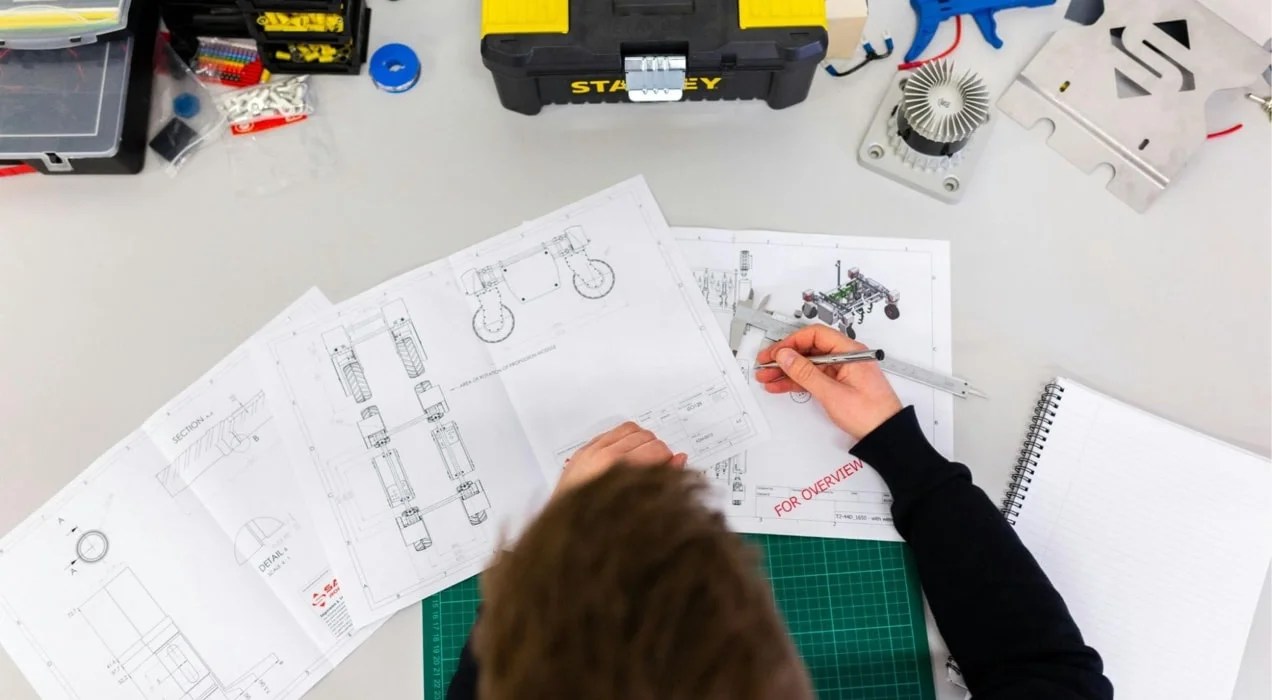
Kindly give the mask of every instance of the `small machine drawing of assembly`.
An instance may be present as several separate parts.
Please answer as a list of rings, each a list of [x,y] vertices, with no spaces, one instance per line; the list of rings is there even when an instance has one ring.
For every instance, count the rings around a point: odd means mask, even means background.
[[[421,410],[419,416],[392,429],[387,426],[379,405],[367,405],[361,409],[357,426],[366,449],[373,451],[371,465],[405,544],[421,553],[433,546],[433,539],[424,521],[426,514],[459,500],[471,525],[479,525],[487,520],[490,502],[480,481],[471,477],[474,466],[455,421],[442,423],[451,409],[442,389],[424,377],[426,356],[405,302],[396,300],[381,306],[380,313],[358,323],[329,330],[321,336],[342,388],[356,403],[363,404],[373,396],[356,349],[359,344],[388,335]],[[421,505],[397,448],[391,446],[392,435],[424,422],[434,426],[431,435],[450,480],[455,483],[455,492],[435,503]]]
[[[390,447],[390,434],[377,407],[369,406],[363,409],[359,428],[367,447],[377,451],[371,461],[389,507],[397,512],[395,519],[404,543],[421,552],[432,546],[433,540],[424,521],[424,516],[459,499],[469,523],[475,526],[485,522],[489,516],[490,502],[481,482],[470,476],[475,468],[455,421],[447,422],[432,430],[431,435],[446,469],[448,478],[455,483],[455,493],[435,503],[421,506],[417,502],[417,494],[408,477],[397,449]],[[445,406],[444,402],[432,406]]]
[[[845,283],[841,260],[835,263],[837,282],[833,291],[823,292],[808,289],[802,293],[803,304],[800,310],[802,315],[810,319],[817,319],[838,329],[850,338],[856,338],[854,325],[863,322],[866,315],[872,311],[876,303],[883,302],[885,316],[894,321],[901,315],[898,306],[899,294],[876,281],[861,274],[857,268],[847,270]]]
[[[390,334],[399,358],[408,377],[414,379],[420,377],[424,371],[425,356],[418,335],[405,304],[402,300],[396,300],[381,307],[380,315],[350,327],[343,326],[323,332],[322,338],[342,388],[356,403],[363,403],[372,398],[372,391],[365,374],[365,370],[354,347],[386,331]]]
[[[466,294],[477,297],[479,307],[473,317],[472,325],[475,335],[484,342],[497,343],[506,340],[515,329],[515,317],[508,303],[509,298],[523,304],[560,289],[562,283],[560,266],[563,262],[571,277],[571,284],[582,298],[594,300],[601,299],[612,291],[615,280],[613,268],[605,261],[588,257],[587,247],[590,241],[581,226],[570,226],[562,233],[545,242],[487,266],[468,270],[461,275],[460,282]]]
[[[739,261],[736,269],[700,268],[693,270],[695,282],[704,298],[712,309],[727,311],[732,311],[739,300],[749,299],[752,292],[751,272],[753,260],[751,252],[743,249],[739,255]]]
[[[741,476],[746,473],[746,456],[744,452],[715,462],[712,466],[706,469],[707,476],[727,484],[731,502],[733,506],[741,506],[745,497],[746,488]]]

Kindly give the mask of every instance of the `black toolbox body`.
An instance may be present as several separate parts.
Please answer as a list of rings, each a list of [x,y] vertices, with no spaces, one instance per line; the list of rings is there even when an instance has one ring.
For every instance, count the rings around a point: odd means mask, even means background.
[[[98,41],[120,40],[126,35],[131,35],[132,41],[120,131],[116,149],[112,155],[100,157],[61,158],[54,154],[45,155],[51,160],[38,159],[0,160],[0,168],[23,163],[44,174],[61,175],[93,174],[106,175],[120,175],[137,174],[143,169],[146,156],[154,70],[154,63],[159,27],[159,14],[155,0],[135,0],[131,3],[126,29],[98,38]],[[74,49],[46,49],[51,52]]]
[[[491,71],[500,100],[507,109],[526,114],[537,114],[545,104],[629,102],[624,59],[635,56],[684,56],[685,70],[682,100],[764,100],[776,110],[804,101],[819,63],[825,56],[828,42],[823,13],[820,24],[810,22],[800,26],[741,27],[739,0],[558,0],[568,3],[568,30],[563,33],[489,31],[500,26],[484,15],[481,49],[484,64]],[[755,3],[782,0],[750,0]]]

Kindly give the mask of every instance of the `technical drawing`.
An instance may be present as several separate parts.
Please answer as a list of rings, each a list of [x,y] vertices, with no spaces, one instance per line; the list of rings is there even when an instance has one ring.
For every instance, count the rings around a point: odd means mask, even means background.
[[[484,521],[489,503],[479,483],[462,482],[457,492],[429,505],[420,504],[398,449],[390,445],[393,435],[422,422],[434,424],[443,420],[450,410],[442,389],[424,377],[427,357],[405,301],[398,299],[381,305],[378,314],[326,331],[322,338],[344,392],[360,405],[373,397],[357,350],[362,344],[387,335],[408,378],[416,381],[411,388],[420,408],[420,415],[396,427],[387,426],[380,403],[362,406],[356,426],[365,448],[372,451],[369,461],[404,543],[416,551],[423,552],[434,544],[424,519],[427,514],[450,503],[463,500],[470,523],[477,524]],[[457,482],[474,469],[455,422],[433,429],[432,434],[451,481]]]
[[[350,326],[341,326],[322,333],[323,342],[343,391],[357,403],[363,403],[372,398],[372,391],[365,375],[365,370],[355,348],[359,344],[386,332],[390,335],[397,354],[408,377],[414,380],[424,374],[426,357],[419,336],[405,304],[402,300],[395,300],[381,306],[379,317],[372,317]]]
[[[435,386],[429,381],[423,381],[415,386],[415,392],[426,420],[431,423],[435,423],[443,418],[448,411],[449,407],[440,388]]]
[[[182,492],[204,473],[221,459],[233,453],[245,451],[255,440],[255,435],[271,417],[265,402],[264,391],[255,395],[245,404],[236,409],[226,418],[214,425],[166,467],[155,475],[170,495],[175,496]]]
[[[104,559],[109,550],[109,541],[105,534],[98,530],[88,530],[79,537],[76,543],[76,553],[80,562],[90,564],[99,562]]]
[[[727,485],[729,490],[731,503],[735,506],[741,506],[745,497],[746,488],[741,476],[746,473],[746,456],[744,452],[718,461],[704,471],[708,476]]]
[[[487,266],[466,271],[459,279],[467,295],[477,297],[479,305],[472,322],[474,332],[483,342],[496,343],[508,339],[515,327],[515,317],[505,300],[504,289],[509,298],[525,303],[559,289],[561,285],[560,261],[564,262],[572,277],[572,286],[581,297],[594,300],[603,298],[612,291],[615,281],[614,269],[605,261],[588,257],[586,249],[590,241],[581,226],[572,226],[548,241]]]
[[[753,286],[750,274],[752,266],[752,254],[747,250],[742,250],[739,255],[739,261],[736,269],[701,268],[694,270],[694,278],[704,298],[712,309],[723,311],[733,311],[738,301],[749,299],[752,293]]]
[[[322,339],[330,356],[341,386],[345,393],[353,398],[356,403],[366,402],[372,395],[371,389],[366,379],[364,370],[353,347],[353,342],[347,330],[342,327],[322,333]]]
[[[416,551],[423,551],[432,546],[433,540],[423,521],[423,517],[419,508],[413,507],[405,510],[396,519],[404,540],[413,546]]]
[[[469,524],[478,525],[487,520],[490,503],[480,481],[467,481],[457,486],[457,492],[460,496]]]
[[[369,449],[376,449],[382,447],[389,442],[388,431],[380,414],[378,407],[373,405],[363,409],[361,413],[362,420],[358,422],[359,429],[363,437],[364,442]]]
[[[432,432],[432,437],[445,464],[448,477],[452,480],[457,480],[475,469],[455,422],[451,422],[435,428]]]
[[[378,451],[371,459],[372,467],[377,476],[389,507],[395,510],[401,509],[395,520],[405,543],[421,553],[433,545],[433,540],[423,520],[424,515],[457,499],[462,501],[470,524],[477,525],[486,520],[489,502],[479,482],[465,481],[457,487],[457,495],[422,508],[416,504],[417,494],[409,479],[397,449],[389,446],[391,431],[386,428],[378,407],[370,406],[363,409],[358,426],[366,447]],[[456,424],[452,421],[434,429],[431,434],[446,468],[448,478],[456,482],[475,469]],[[421,398],[421,407],[429,421],[440,419],[445,412],[445,402],[431,403]],[[422,397],[435,390],[428,381],[416,386],[416,395]]]
[[[78,608],[77,612],[113,658],[109,668],[120,684],[131,683],[144,700],[236,700],[247,697],[259,697],[253,691],[257,683],[280,663],[272,653],[231,683],[223,683],[209,667],[189,640],[158,604],[129,568],[125,568]]]
[[[240,527],[235,536],[235,559],[238,564],[242,565],[249,561],[268,541],[283,528],[283,521],[267,516],[253,518]]]
[[[850,338],[856,338],[854,324],[864,321],[865,316],[872,311],[876,302],[885,301],[884,312],[886,317],[892,320],[899,318],[900,313],[897,304],[900,295],[876,281],[862,275],[856,267],[847,271],[848,283],[843,282],[841,261],[836,261],[836,286],[833,291],[819,292],[811,289],[803,292],[802,316],[812,319],[818,319],[825,323],[836,327]]]
[[[415,492],[406,475],[399,456],[397,450],[390,448],[372,459],[373,467],[379,478],[389,505],[394,508],[411,503],[415,498]]]
[[[408,376],[414,380],[423,374],[425,357],[416,330],[403,301],[398,300],[382,307],[381,312],[391,335],[398,355]]]
[[[423,524],[419,508],[413,505],[416,495],[402,464],[399,454],[396,449],[390,448],[373,458],[372,463],[374,471],[379,479],[389,506],[394,509],[404,507],[397,519],[398,526],[405,543],[413,547],[417,551],[423,551],[432,545],[432,540]]]

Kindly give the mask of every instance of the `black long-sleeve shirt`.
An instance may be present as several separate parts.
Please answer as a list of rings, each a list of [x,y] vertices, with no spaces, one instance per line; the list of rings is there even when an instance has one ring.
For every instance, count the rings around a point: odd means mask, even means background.
[[[986,494],[972,483],[967,467],[944,459],[927,441],[910,406],[877,428],[854,447],[852,452],[875,468],[887,483],[894,499],[892,510],[895,526],[911,547],[925,594],[938,627],[976,700],[1020,699],[1041,700],[1113,698],[1113,691],[1096,650],[1086,646],[1060,595]],[[448,700],[475,698],[477,666],[467,643],[447,693]]]

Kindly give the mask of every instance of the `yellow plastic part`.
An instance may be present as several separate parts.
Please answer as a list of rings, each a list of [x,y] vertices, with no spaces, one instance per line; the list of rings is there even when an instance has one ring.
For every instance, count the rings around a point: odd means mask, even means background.
[[[827,27],[825,0],[738,0],[740,29],[764,28],[803,27],[814,26]]]
[[[569,0],[482,0],[482,36],[496,34],[569,33]]]
[[[9,11],[0,13],[0,29],[22,29],[42,27],[59,27],[76,28],[82,26],[88,27],[93,25],[119,20],[119,10],[102,10],[44,11],[40,8],[32,6],[29,11]]]
[[[264,31],[273,32],[324,32],[339,33],[344,31],[344,24],[342,15],[338,13],[309,13],[263,12],[257,19],[257,24],[261,25]]]

